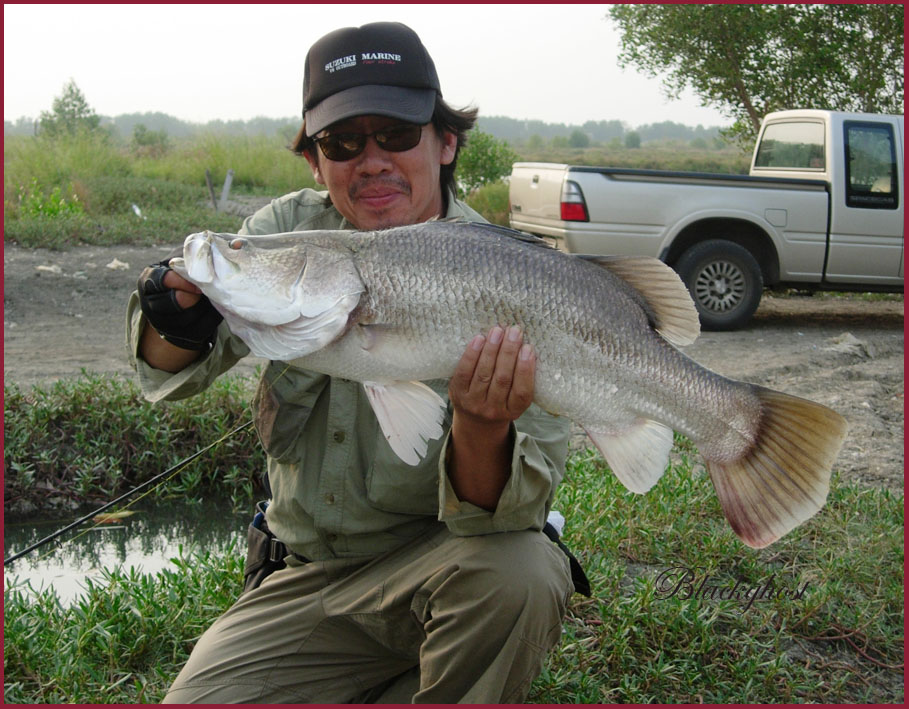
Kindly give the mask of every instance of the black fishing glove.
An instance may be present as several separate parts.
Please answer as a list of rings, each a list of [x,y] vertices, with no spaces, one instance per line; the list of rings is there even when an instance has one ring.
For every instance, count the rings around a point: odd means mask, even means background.
[[[140,275],[137,286],[141,310],[148,321],[165,340],[181,348],[192,350],[208,350],[214,340],[216,331],[223,317],[204,295],[192,307],[184,309],[177,302],[175,290],[164,286],[163,280],[166,273],[171,270],[168,264],[171,258],[183,256],[183,246],[177,248],[165,259],[144,269]]]

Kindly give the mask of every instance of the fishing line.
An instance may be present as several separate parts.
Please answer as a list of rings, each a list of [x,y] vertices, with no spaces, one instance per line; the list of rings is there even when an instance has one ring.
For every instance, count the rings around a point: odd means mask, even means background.
[[[90,513],[78,519],[59,530],[24,549],[4,559],[4,567],[16,560],[48,543],[129,497],[146,488],[150,488],[158,481],[163,481],[169,476],[174,476],[195,459],[201,455],[230,437],[253,424],[253,420],[249,420],[193,454],[127,492]],[[101,524],[100,522],[72,539],[87,533]],[[137,503],[140,497],[129,504]],[[152,489],[148,489],[145,494],[150,493]]]

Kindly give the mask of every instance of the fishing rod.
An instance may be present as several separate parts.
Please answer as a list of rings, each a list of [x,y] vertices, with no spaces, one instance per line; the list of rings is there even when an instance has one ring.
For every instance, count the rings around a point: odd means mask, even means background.
[[[23,550],[12,555],[4,560],[4,567],[21,557],[37,549],[129,497],[142,490],[149,487],[159,480],[179,470],[193,460],[231,436],[250,426],[254,422],[250,420],[234,429],[209,445],[199,450],[170,468],[158,474],[117,498],[59,530]]]

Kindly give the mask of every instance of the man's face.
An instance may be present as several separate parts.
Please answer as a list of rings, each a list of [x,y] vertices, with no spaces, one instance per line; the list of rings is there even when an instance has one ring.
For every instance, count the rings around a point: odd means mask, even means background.
[[[421,140],[414,148],[401,152],[390,152],[382,149],[372,137],[368,138],[364,151],[347,161],[333,161],[326,158],[316,145],[313,151],[317,156],[305,153],[317,183],[327,186],[333,203],[340,213],[358,229],[369,230],[419,223],[441,215],[443,202],[439,180],[440,167],[454,160],[457,137],[447,132],[441,139],[431,124],[423,126]],[[399,119],[377,116],[359,116],[333,124],[323,133],[354,133],[367,134],[401,123]]]

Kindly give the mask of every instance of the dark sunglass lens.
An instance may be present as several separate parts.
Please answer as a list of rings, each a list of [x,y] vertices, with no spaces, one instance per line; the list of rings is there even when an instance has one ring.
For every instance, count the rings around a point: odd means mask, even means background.
[[[324,155],[331,160],[341,161],[353,158],[363,150],[366,140],[366,136],[357,134],[339,134],[326,136],[318,141]]]
[[[383,149],[394,152],[406,151],[416,146],[420,141],[422,133],[422,126],[410,124],[391,128],[386,131],[375,133],[376,140]]]

